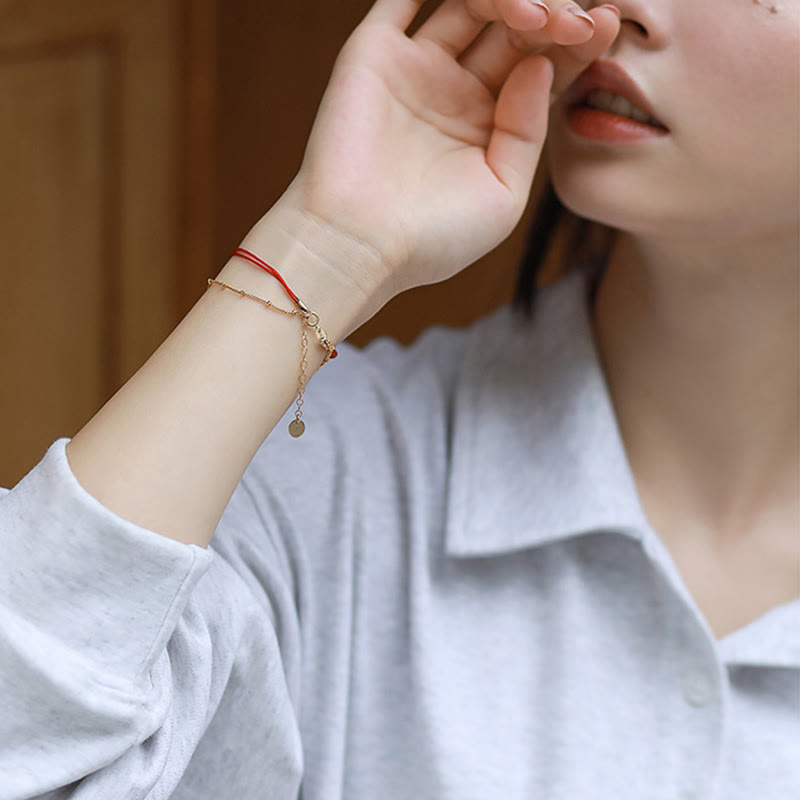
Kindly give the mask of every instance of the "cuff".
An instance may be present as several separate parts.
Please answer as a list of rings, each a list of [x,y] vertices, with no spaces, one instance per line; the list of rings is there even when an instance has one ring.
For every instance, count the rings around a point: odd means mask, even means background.
[[[0,605],[9,622],[30,646],[45,657],[65,646],[93,666],[124,679],[134,679],[148,670],[168,641],[195,585],[209,568],[214,557],[213,551],[179,542],[139,526],[115,514],[85,490],[70,469],[65,450],[68,438],[59,438],[48,449],[42,460],[14,487],[0,498]]]

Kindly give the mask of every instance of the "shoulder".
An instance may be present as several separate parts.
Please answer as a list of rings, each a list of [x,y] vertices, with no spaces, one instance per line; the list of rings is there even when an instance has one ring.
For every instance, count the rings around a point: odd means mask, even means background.
[[[294,402],[254,455],[229,504],[215,537],[219,548],[234,530],[259,538],[255,531],[283,532],[278,538],[271,537],[276,556],[287,563],[292,561],[290,541],[302,538],[309,547],[320,537],[341,536],[359,525],[358,520],[391,514],[401,518],[408,507],[426,504],[443,491],[450,457],[453,420],[465,364],[476,339],[485,342],[487,335],[507,314],[501,309],[462,329],[439,325],[428,327],[408,346],[390,337],[378,337],[362,348],[345,342],[338,347],[339,356],[321,367],[308,383],[302,408],[306,432],[295,440],[287,430],[296,413]]]
[[[379,418],[390,409],[408,418],[420,412],[425,404],[429,413],[444,412],[458,386],[464,370],[479,344],[482,349],[496,342],[500,346],[513,324],[509,306],[504,306],[477,319],[467,327],[457,328],[438,324],[427,328],[410,344],[403,344],[388,336],[378,337],[362,348],[345,343],[340,348],[340,358],[327,364],[313,377],[314,386],[309,388],[309,418],[314,412],[313,403],[317,402],[329,417],[348,416],[344,409],[332,406],[332,400],[341,396],[351,397],[349,419]]]
[[[401,440],[408,443],[421,439],[438,439],[444,434],[464,363],[471,349],[477,329],[485,325],[485,316],[464,329],[437,324],[427,328],[411,344],[404,344],[391,337],[381,336],[361,347],[345,342],[338,346],[339,356],[319,369],[307,384],[302,408],[306,431],[298,440],[291,439],[287,429],[295,414],[295,403],[291,405],[258,453],[255,466],[263,467],[277,453],[318,460],[346,452],[361,458],[371,458],[386,454],[386,449]]]
[[[306,432],[295,440],[287,430],[296,413],[294,401],[257,452],[244,478],[262,483],[270,475],[279,475],[280,482],[290,481],[293,473],[301,483],[297,491],[307,491],[302,465],[313,465],[314,473],[329,484],[332,475],[346,469],[354,475],[368,462],[371,479],[408,467],[410,460],[423,463],[430,469],[440,469],[449,452],[458,397],[486,377],[476,373],[476,364],[503,359],[514,331],[520,324],[507,304],[460,328],[437,324],[425,329],[410,345],[382,335],[361,348],[346,342],[339,345],[339,357],[322,366],[307,384],[302,409]]]
[[[314,377],[313,393],[327,406],[326,398],[341,394],[350,395],[357,401],[377,398],[390,404],[417,399],[427,394],[432,398],[445,395],[452,389],[469,340],[469,329],[435,325],[426,329],[409,345],[387,336],[378,337],[362,348],[345,342],[339,347],[340,357],[324,366]],[[377,408],[370,404],[368,408],[357,410],[369,414]]]
[[[338,357],[321,367],[308,383],[302,411],[307,430],[300,438],[292,438],[287,429],[295,414],[294,402],[254,455],[226,507],[211,546],[247,582],[256,595],[270,594],[270,608],[292,608],[306,585],[332,582],[334,573],[345,579],[350,569],[351,550],[363,539],[363,532],[380,531],[382,541],[397,536],[397,529],[430,492],[440,491],[448,453],[447,436],[454,388],[471,330],[436,325],[427,329],[407,346],[389,337],[377,337],[364,347],[341,342]]]

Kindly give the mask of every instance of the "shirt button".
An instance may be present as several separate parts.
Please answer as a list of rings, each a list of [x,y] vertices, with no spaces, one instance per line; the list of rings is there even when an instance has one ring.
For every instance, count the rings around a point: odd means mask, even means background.
[[[683,684],[683,691],[685,699],[693,706],[700,707],[707,705],[712,699],[714,688],[713,682],[707,673],[697,670],[691,670],[684,675]]]
[[[692,792],[688,791],[684,791],[680,793],[679,800],[696,800],[696,795]]]

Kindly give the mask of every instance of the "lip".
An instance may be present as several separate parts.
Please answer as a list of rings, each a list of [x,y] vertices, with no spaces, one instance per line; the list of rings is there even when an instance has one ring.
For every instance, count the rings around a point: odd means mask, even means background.
[[[641,109],[658,122],[665,130],[669,130],[668,126],[660,120],[643,91],[621,66],[611,60],[596,60],[587,68],[569,88],[565,94],[565,103],[570,110],[574,107],[580,105],[586,98],[591,89],[600,89],[615,93],[625,98],[635,106]]]

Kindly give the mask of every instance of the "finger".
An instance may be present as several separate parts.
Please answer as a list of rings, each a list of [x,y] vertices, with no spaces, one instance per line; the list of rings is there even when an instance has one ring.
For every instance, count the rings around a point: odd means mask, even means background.
[[[439,47],[451,56],[456,57],[475,39],[485,26],[488,20],[482,17],[477,10],[473,10],[464,0],[445,0],[439,8],[425,21],[411,38],[417,43],[428,42]]]
[[[495,111],[495,126],[487,148],[486,159],[487,165],[516,198],[521,199],[529,194],[547,131],[548,117],[547,99],[554,73],[552,64],[547,58],[537,55],[525,58],[514,68],[500,91]]]
[[[594,33],[595,24],[592,16],[587,14],[580,5],[569,0],[546,0],[546,4],[549,8],[549,14],[545,26],[529,24],[532,19],[540,20],[539,9],[529,0],[494,0],[501,12],[496,18],[503,21],[510,28],[518,32],[521,40],[528,43],[532,50],[546,40],[547,44],[554,43],[564,45],[572,45],[588,41]],[[579,12],[579,16],[572,12]]]
[[[364,22],[373,23],[381,23],[393,25],[404,31],[409,27],[426,0],[377,0],[364,18]]]
[[[517,31],[512,31],[502,20],[491,24],[458,60],[464,68],[475,75],[488,89],[496,97],[506,79],[514,68],[522,59],[531,54],[530,40],[524,40]],[[543,46],[549,39],[544,35],[542,41]]]
[[[522,30],[532,30],[542,28],[547,22],[550,12],[543,0],[445,0],[441,7],[429,17],[412,38],[416,41],[430,41],[452,56],[457,57],[474,41],[490,21],[504,19],[514,28]]]
[[[593,35],[596,26],[593,17],[584,10],[579,4],[569,1],[565,2],[561,0],[558,4],[551,2],[551,20],[548,26],[548,31],[556,44],[565,45],[573,45],[589,41]]]
[[[553,47],[553,42],[566,47],[585,47],[594,41],[597,36],[597,22],[592,18],[595,28],[591,28],[566,10],[572,3],[557,4],[558,0],[549,0],[552,7],[550,22],[536,29],[524,29],[520,27],[522,20],[510,12],[511,6],[506,5],[503,19],[491,24],[458,59],[463,67],[474,74],[496,96],[512,69],[526,56],[539,52],[549,57],[548,48],[558,51],[562,47]],[[601,30],[607,36],[607,26]],[[599,17],[607,16],[607,11]],[[559,76],[556,70],[556,81]]]
[[[498,0],[446,0],[422,25],[411,39],[417,42],[429,42],[439,47],[451,56],[456,57],[470,45],[490,21],[502,17],[498,7]],[[528,2],[528,0],[513,0],[513,2]]]
[[[588,11],[595,22],[595,34],[589,41],[566,47],[557,46],[549,48],[543,54],[553,62],[555,69],[555,77],[551,93],[550,104],[552,105],[589,65],[606,52],[617,37],[620,29],[620,14],[609,6],[601,6]]]
[[[494,0],[500,11],[498,18],[504,21],[510,28],[523,31],[536,30],[546,25],[551,15],[551,9],[565,0]]]

